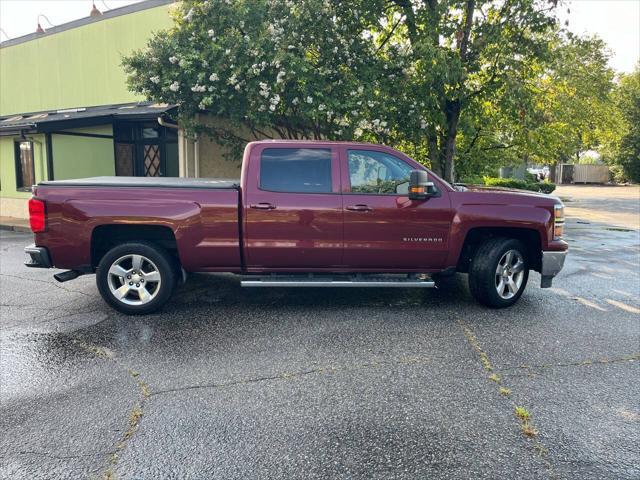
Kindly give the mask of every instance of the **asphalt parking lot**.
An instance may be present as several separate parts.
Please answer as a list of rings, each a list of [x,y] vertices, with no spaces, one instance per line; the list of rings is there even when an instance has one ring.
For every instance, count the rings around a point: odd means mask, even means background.
[[[241,289],[232,275],[192,275],[161,314],[133,318],[114,313],[99,298],[92,275],[58,285],[49,271],[24,269],[22,247],[32,240],[29,234],[0,231],[1,330],[0,335],[0,477],[5,478],[236,478],[560,478],[565,479],[640,478],[640,229],[640,190],[636,187],[562,188],[556,193],[566,200],[571,255],[551,290],[539,289],[539,274],[532,274],[525,296],[512,309],[497,311],[478,306],[470,297],[464,276],[455,276],[436,290],[372,289]]]

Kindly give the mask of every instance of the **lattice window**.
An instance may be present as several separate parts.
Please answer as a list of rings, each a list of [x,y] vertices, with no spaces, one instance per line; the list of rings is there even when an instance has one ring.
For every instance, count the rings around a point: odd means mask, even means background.
[[[163,175],[159,168],[161,167],[160,150],[159,145],[144,145],[144,175],[150,177],[157,177]]]

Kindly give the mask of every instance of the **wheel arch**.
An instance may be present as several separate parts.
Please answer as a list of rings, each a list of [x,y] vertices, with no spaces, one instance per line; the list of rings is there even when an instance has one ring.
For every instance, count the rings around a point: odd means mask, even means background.
[[[467,273],[472,260],[477,250],[482,243],[488,239],[498,237],[514,239],[521,241],[526,246],[526,254],[530,269],[540,272],[542,257],[542,245],[540,234],[536,229],[516,227],[475,227],[467,231],[457,261],[456,270],[460,272]]]
[[[133,224],[104,224],[95,227],[92,231],[91,236],[91,266],[95,269],[104,255],[112,248],[123,243],[134,242],[150,243],[160,247],[167,251],[178,262],[180,262],[179,252],[176,237],[174,232],[170,227],[163,225]]]

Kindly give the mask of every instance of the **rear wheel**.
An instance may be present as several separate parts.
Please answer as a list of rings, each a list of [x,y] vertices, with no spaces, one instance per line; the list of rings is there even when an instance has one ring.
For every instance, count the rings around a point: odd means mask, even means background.
[[[158,309],[169,299],[176,283],[175,270],[171,256],[161,248],[147,243],[127,243],[115,247],[106,253],[99,263],[96,272],[96,278],[97,286],[104,300],[115,309],[123,313],[131,315],[150,313]]]
[[[517,302],[526,287],[529,271],[525,246],[519,240],[503,238],[493,238],[484,242],[475,253],[469,272],[469,286],[472,294],[476,300],[485,305],[496,308],[502,308],[510,306]]]

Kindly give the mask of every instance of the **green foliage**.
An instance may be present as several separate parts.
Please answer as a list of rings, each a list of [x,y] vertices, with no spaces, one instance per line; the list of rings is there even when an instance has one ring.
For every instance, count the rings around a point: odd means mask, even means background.
[[[510,76],[533,58],[543,55],[548,42],[543,34],[555,25],[548,0],[513,0],[509,2],[469,2],[461,0],[426,2],[395,0],[184,0],[175,6],[175,27],[155,35],[144,50],[135,52],[123,61],[131,90],[156,101],[177,104],[179,121],[191,133],[206,132],[220,142],[240,149],[247,140],[267,137],[333,139],[353,139],[388,143],[406,150],[421,151],[420,160],[451,177],[459,122],[473,102],[493,99],[498,92],[509,90]],[[223,121],[205,125],[197,117],[204,111]]]
[[[516,179],[506,178],[484,177],[483,181],[486,186],[506,188],[526,190],[550,194],[556,189],[556,185],[550,182],[539,182],[539,183]]]
[[[418,108],[409,111],[406,102],[388,102],[391,86],[403,84],[400,91],[407,91],[409,60],[401,45],[380,52],[371,36],[365,34],[364,25],[373,21],[362,18],[359,12],[343,8],[339,1],[307,0],[301,2],[261,0],[185,0],[177,6],[174,30],[156,33],[145,50],[135,52],[124,60],[130,89],[155,100],[178,105],[180,122],[192,132],[204,131],[222,143],[240,148],[249,140],[266,137],[300,139],[355,139],[385,141],[398,128],[420,130],[421,115]],[[206,127],[196,121],[199,112],[207,112],[224,121]],[[401,117],[403,124],[393,125]]]
[[[460,178],[457,183],[461,183],[467,185],[483,185],[484,183],[484,177],[480,175],[471,175]]]
[[[393,145],[447,178],[496,177],[501,166],[579,161],[584,150],[597,149],[609,165],[620,165],[618,177],[639,180],[640,118],[638,72],[621,78],[618,86],[608,64],[609,53],[604,42],[596,37],[579,37],[561,30],[554,15],[555,0],[468,1],[359,0],[185,0],[175,5],[175,25],[171,30],[156,33],[145,48],[122,60],[131,90],[155,101],[178,105],[178,119],[190,134],[206,133],[238,154],[246,142],[260,138],[360,140]],[[201,112],[220,120],[203,122]]]
[[[619,85],[614,95],[615,101],[620,111],[623,121],[622,132],[617,153],[615,160],[619,167],[617,170],[619,180],[629,180],[635,182],[640,182],[640,64],[638,64],[634,72],[627,75],[623,75],[620,79]]]

